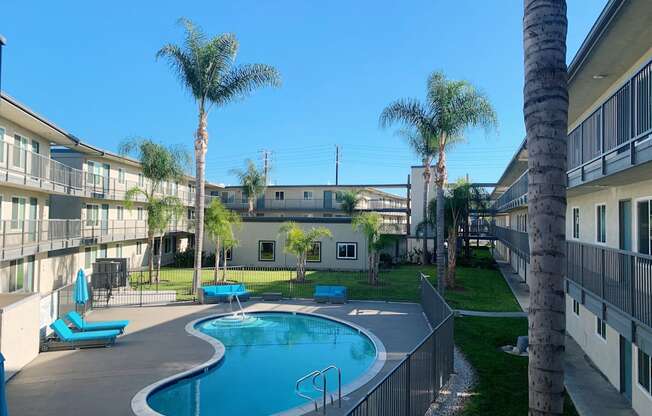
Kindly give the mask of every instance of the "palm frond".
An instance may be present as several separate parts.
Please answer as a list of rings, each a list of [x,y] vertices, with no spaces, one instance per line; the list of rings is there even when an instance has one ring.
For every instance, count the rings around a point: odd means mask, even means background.
[[[280,74],[277,69],[272,66],[263,64],[249,64],[231,68],[229,72],[225,73],[219,83],[211,86],[208,97],[212,102],[219,106],[236,99],[244,97],[256,89],[269,86],[278,88],[281,84],[281,79]]]

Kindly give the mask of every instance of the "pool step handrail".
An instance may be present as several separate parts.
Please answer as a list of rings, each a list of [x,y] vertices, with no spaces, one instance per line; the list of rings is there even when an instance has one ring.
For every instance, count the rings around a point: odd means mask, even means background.
[[[233,298],[235,298],[239,307],[242,320],[246,319],[247,317],[242,306],[238,295],[236,294],[232,294],[234,295],[229,296],[229,300],[230,308],[231,312],[233,312],[233,307],[232,302]],[[235,318],[238,314],[236,311],[234,315]]]
[[[313,376],[312,383],[314,389],[322,393],[323,399],[323,413],[326,414],[327,381],[327,373],[332,370],[337,370],[338,376],[338,407],[341,408],[342,399],[341,370],[340,368],[334,365],[330,365],[323,369]],[[322,389],[315,382],[317,377],[322,376]],[[331,404],[333,407],[334,403],[333,394],[330,394]]]
[[[305,394],[300,391],[300,387],[301,383],[308,379],[312,377],[316,377],[320,375],[319,371],[315,370],[305,375],[297,380],[295,386],[295,393],[300,397],[309,401],[313,402],[316,413],[318,409],[318,404],[317,400]]]

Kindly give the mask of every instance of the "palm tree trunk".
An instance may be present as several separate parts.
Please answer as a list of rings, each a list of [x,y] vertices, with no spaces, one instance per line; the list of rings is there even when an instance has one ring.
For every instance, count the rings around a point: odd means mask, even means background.
[[[445,205],[444,188],[447,180],[445,147],[446,145],[446,136],[442,134],[440,138],[440,143],[439,154],[437,164],[436,181],[437,189],[436,200],[437,204],[436,209],[436,226],[437,230],[436,235],[437,249],[436,247],[437,259],[438,290],[443,293],[445,286],[445,270],[446,272],[444,239],[445,229]]]
[[[192,291],[196,294],[201,285],[202,251],[204,227],[204,214],[205,160],[208,142],[207,121],[207,117],[202,103],[199,110],[199,125],[196,134],[195,147],[196,169],[196,199],[195,203],[196,211],[195,244],[195,249],[194,270]]]
[[[220,260],[220,239],[219,236],[216,240],[215,256],[214,275],[214,281],[216,285],[218,281],[219,262]]]
[[[449,288],[454,288],[456,283],[455,280],[456,276],[457,240],[458,236],[457,225],[455,224],[449,228],[448,239],[448,265],[446,286]]]
[[[430,167],[430,163],[431,162],[427,161],[424,167],[424,171],[423,175],[424,179],[424,186],[423,195],[424,195],[422,207],[422,218],[424,226],[424,234],[422,242],[422,264],[426,265],[430,263],[429,261],[430,257],[428,253],[428,210],[429,188],[431,176]]]
[[[250,197],[248,199],[248,214],[249,216],[253,216],[254,208],[254,198]]]
[[[149,258],[148,261],[148,283],[152,285],[153,279],[153,271],[154,249],[154,238],[153,233],[149,232],[148,233]]]
[[[528,274],[530,291],[529,326],[529,415],[559,415],[563,414],[564,392],[564,379],[563,360],[565,336],[565,304],[563,282],[563,267],[565,260],[566,164],[566,137],[568,117],[568,98],[566,56],[566,39],[567,27],[566,4],[565,0],[524,0],[523,36],[525,64],[524,115],[527,136],[528,160],[528,224],[530,252],[530,269]]]
[[[159,238],[159,254],[157,259],[157,263],[156,282],[160,282],[160,273],[161,265],[162,249],[162,245],[163,233]]]

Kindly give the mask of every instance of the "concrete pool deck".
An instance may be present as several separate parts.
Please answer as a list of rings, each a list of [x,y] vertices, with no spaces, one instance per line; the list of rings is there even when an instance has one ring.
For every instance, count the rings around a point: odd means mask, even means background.
[[[228,305],[173,304],[164,306],[136,307],[119,307],[95,310],[89,317],[89,321],[127,319],[131,321],[126,334],[119,338],[115,347],[42,353],[11,380],[7,385],[9,414],[25,416],[52,414],[132,415],[131,400],[136,393],[153,382],[200,365],[213,355],[213,347],[204,341],[187,333],[184,328],[188,322],[202,317],[230,311]],[[342,305],[317,304],[307,300],[288,300],[276,302],[249,301],[244,305],[247,311],[271,310],[316,313],[348,321],[369,330],[381,340],[386,348],[387,360],[379,373],[366,385],[347,396],[348,400],[342,400],[346,409],[354,404],[427,335],[429,329],[419,304],[355,301]],[[334,415],[343,413],[330,408],[328,414]]]

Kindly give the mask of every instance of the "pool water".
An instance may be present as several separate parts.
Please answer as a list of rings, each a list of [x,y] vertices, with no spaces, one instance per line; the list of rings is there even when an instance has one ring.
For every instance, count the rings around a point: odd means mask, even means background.
[[[295,395],[295,384],[298,379],[314,370],[319,370],[333,364],[342,369],[342,386],[355,380],[370,368],[376,357],[376,350],[370,338],[350,326],[331,320],[309,315],[285,313],[259,313],[248,315],[247,319],[241,320],[221,318],[200,322],[195,329],[217,339],[225,345],[225,354],[220,363],[208,371],[176,382],[148,396],[148,405],[156,411],[165,415],[243,415],[252,416],[278,413],[310,402]],[[328,390],[337,394],[336,372],[330,372]],[[310,381],[305,381],[302,391],[317,399],[320,395],[312,389]]]

